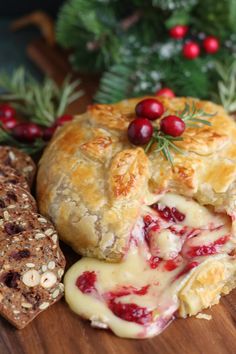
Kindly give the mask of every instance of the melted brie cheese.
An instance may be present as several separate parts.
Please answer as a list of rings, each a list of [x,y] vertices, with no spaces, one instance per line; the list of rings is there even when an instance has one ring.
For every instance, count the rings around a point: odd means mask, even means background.
[[[178,308],[182,316],[195,313],[217,302],[228,281],[236,276],[236,262],[234,258],[228,255],[235,247],[235,241],[231,234],[231,225],[229,217],[219,214],[215,214],[206,208],[193,201],[177,195],[168,194],[160,199],[159,204],[162,211],[166,206],[171,210],[175,208],[184,215],[184,220],[178,222],[172,218],[161,218],[159,212],[145,207],[142,215],[132,231],[130,246],[126,257],[121,263],[113,264],[89,258],[83,258],[72,266],[65,276],[65,297],[71,309],[81,316],[91,321],[92,325],[102,328],[110,328],[117,336],[132,338],[146,338],[159,334],[173,319]],[[214,282],[212,278],[217,269],[221,269],[221,277]],[[199,299],[204,292],[205,300]],[[206,280],[199,283],[201,277]],[[195,278],[199,286],[195,286]],[[91,279],[86,277],[92,274]]]

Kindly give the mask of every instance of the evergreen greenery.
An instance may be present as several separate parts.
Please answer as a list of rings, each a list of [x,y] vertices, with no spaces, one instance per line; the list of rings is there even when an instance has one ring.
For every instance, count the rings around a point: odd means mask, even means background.
[[[57,28],[57,40],[64,48],[73,48],[73,53],[70,58],[74,68],[86,72],[96,71],[102,74],[99,89],[95,97],[96,101],[104,103],[114,102],[124,98],[153,93],[163,86],[167,86],[174,90],[177,95],[196,96],[200,98],[222,98],[222,94],[218,95],[218,81],[223,78],[219,73],[219,65],[215,62],[228,63],[236,58],[236,0],[230,0],[132,0],[128,1],[110,0],[68,0],[63,6],[58,17]],[[205,35],[213,35],[218,37],[221,43],[221,47],[218,53],[213,55],[207,55],[202,51],[200,57],[194,60],[185,59],[182,54],[182,47],[186,40],[191,39],[200,43]],[[168,29],[178,24],[188,25],[190,30],[185,40],[175,40],[169,37]],[[230,99],[236,101],[235,92],[232,99],[232,87],[231,86]],[[224,91],[224,97],[228,96]]]

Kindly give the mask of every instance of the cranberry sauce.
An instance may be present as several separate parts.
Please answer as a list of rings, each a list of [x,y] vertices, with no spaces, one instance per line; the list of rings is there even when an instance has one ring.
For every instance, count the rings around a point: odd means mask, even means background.
[[[220,249],[219,245],[220,246],[224,245],[229,239],[229,238],[228,234],[227,236],[224,236],[213,242],[208,244],[209,245],[205,245],[193,246],[189,248],[191,249],[187,252],[187,256],[192,258],[200,256],[205,256],[212,255],[218,253],[219,253]]]
[[[97,279],[96,273],[93,271],[85,271],[78,277],[76,281],[76,285],[80,290],[82,293],[86,294],[90,294],[95,292],[96,291],[95,287],[95,283]]]
[[[117,298],[133,294],[142,296],[146,294],[147,294],[149,286],[150,285],[146,285],[139,289],[136,288],[132,286],[126,286],[120,287],[116,290],[106,293],[105,293],[103,297],[107,300],[105,301],[112,301]]]
[[[147,309],[147,308],[139,306],[133,303],[125,304],[127,303],[115,302],[114,300],[110,300],[109,307],[112,312],[118,317],[126,321],[133,322],[138,323],[136,324],[144,325],[150,323],[152,320],[152,312]]]
[[[199,265],[199,263],[195,261],[188,263],[181,272],[177,275],[175,279],[177,279],[189,272],[189,271]]]
[[[175,259],[170,259],[166,261],[164,265],[165,270],[170,271],[175,270],[178,266],[179,265],[178,262],[177,263]]]
[[[133,303],[121,303],[116,300],[124,296],[135,294],[141,296],[147,294],[150,285],[146,285],[139,289],[132,286],[124,286],[114,291],[109,292],[104,294],[103,297],[107,303],[110,310],[118,317],[130,322],[135,322],[139,324],[145,324],[151,321],[152,317],[151,312],[146,309],[145,307],[141,307]]]
[[[168,222],[183,222],[186,216],[177,209],[174,207],[170,208],[166,206],[163,208],[159,205],[161,204],[156,203],[151,206],[154,210],[158,212],[159,216],[163,219]]]
[[[156,256],[151,256],[149,260],[148,261],[149,265],[151,269],[156,269],[160,263],[161,262],[161,258],[160,258]]]

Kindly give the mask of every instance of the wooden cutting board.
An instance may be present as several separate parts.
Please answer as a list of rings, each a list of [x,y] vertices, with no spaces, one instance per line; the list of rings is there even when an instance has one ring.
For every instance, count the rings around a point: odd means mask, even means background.
[[[21,331],[15,329],[0,317],[0,354],[145,354],[236,354],[236,290],[221,300],[220,304],[207,311],[214,318],[210,321],[192,318],[176,320],[160,335],[152,339],[142,340],[130,340],[117,338],[109,331],[94,329],[90,327],[89,323],[71,312],[63,299],[38,316],[34,321]],[[48,47],[42,40],[30,45],[28,49],[29,54],[45,73],[53,77],[57,82],[61,82],[70,68],[63,53],[58,49]],[[91,102],[91,98],[97,87],[97,78],[83,76],[83,85],[86,95],[70,107],[70,113],[83,112]],[[68,267],[80,258],[70,248],[62,244],[62,248],[66,257]]]

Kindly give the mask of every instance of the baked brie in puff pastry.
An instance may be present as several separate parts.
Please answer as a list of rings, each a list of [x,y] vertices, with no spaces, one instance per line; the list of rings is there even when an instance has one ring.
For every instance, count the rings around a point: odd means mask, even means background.
[[[221,294],[226,294],[236,286],[236,238],[235,234],[236,200],[236,125],[219,105],[190,98],[159,98],[168,114],[177,114],[184,109],[186,102],[210,114],[215,113],[209,120],[212,125],[186,129],[182,140],[175,143],[187,153],[181,154],[172,150],[173,167],[153,145],[146,155],[143,148],[132,145],[127,139],[127,127],[135,116],[135,106],[141,99],[129,99],[113,105],[91,105],[85,114],[77,117],[58,131],[40,161],[37,183],[37,193],[41,213],[49,217],[55,224],[62,240],[69,244],[75,251],[88,258],[83,258],[68,271],[65,278],[65,289],[66,299],[72,309],[82,316],[91,320],[94,326],[109,328],[122,337],[142,338],[154,336],[162,331],[177,315],[183,317],[195,314],[219,301]]]

